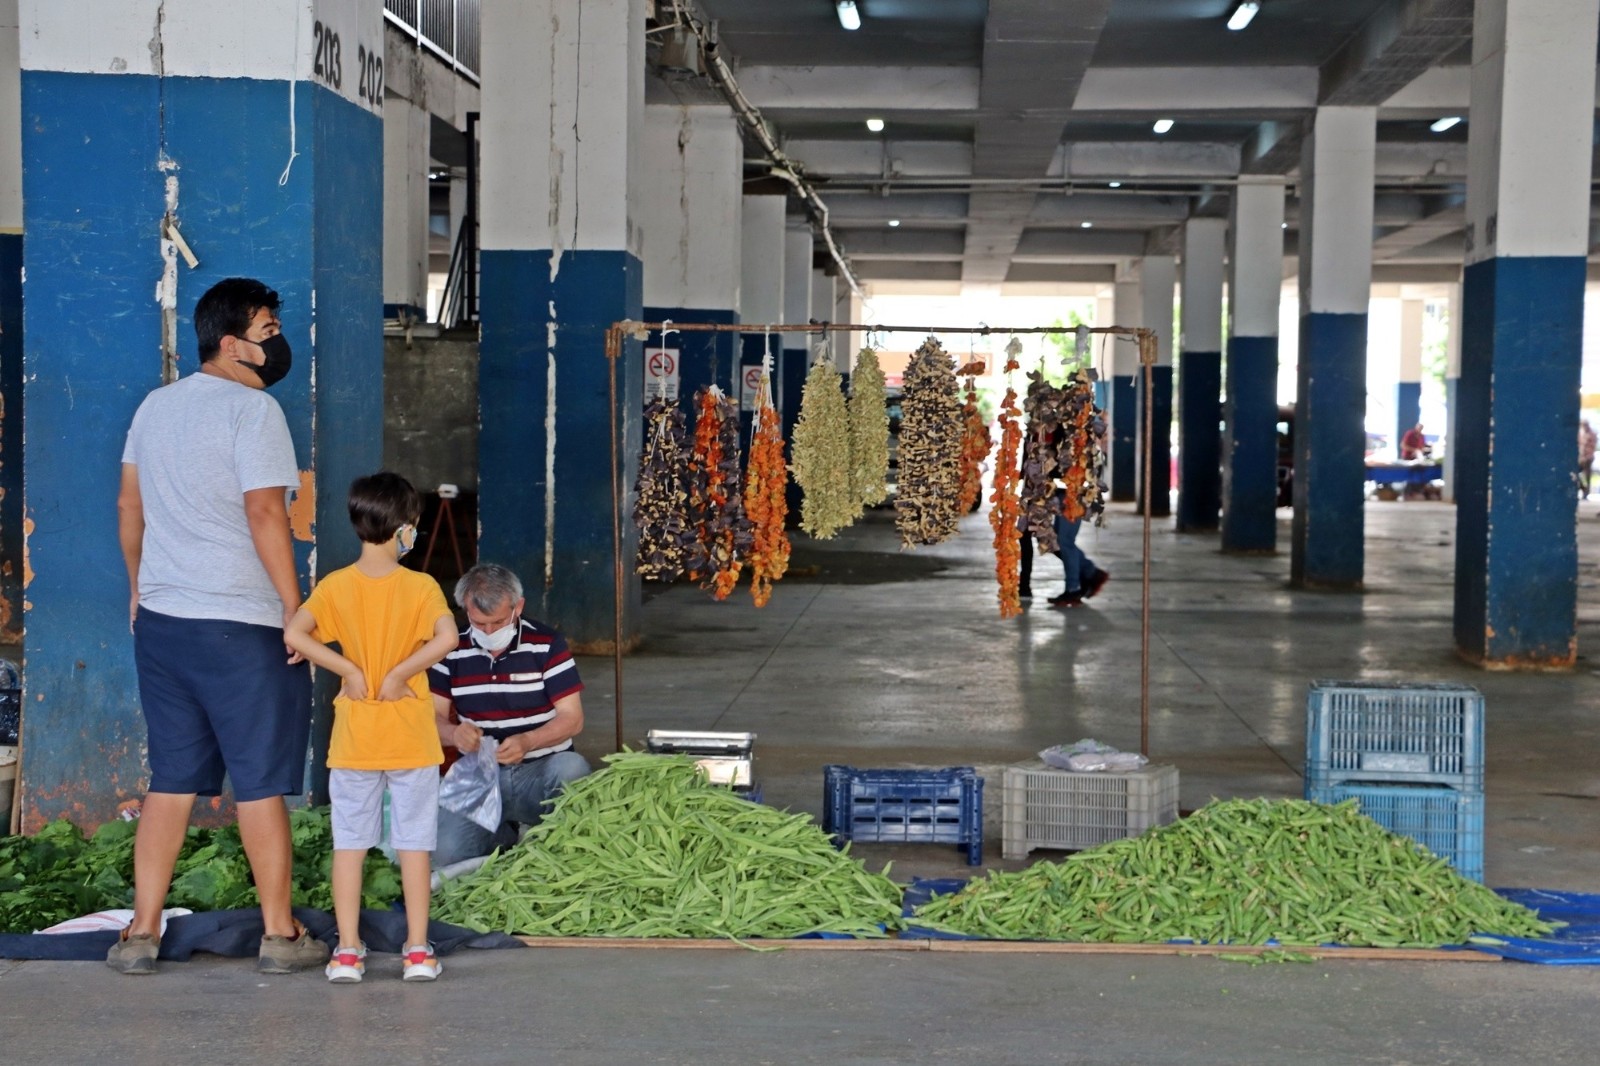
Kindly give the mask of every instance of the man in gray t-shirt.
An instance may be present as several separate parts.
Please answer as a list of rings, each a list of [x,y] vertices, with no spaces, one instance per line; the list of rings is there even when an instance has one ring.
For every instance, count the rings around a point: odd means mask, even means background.
[[[236,801],[240,828],[260,900],[264,927],[258,969],[277,974],[324,963],[329,952],[292,917],[290,903],[291,842],[284,796],[302,792],[309,738],[310,696],[307,666],[283,644],[283,628],[302,602],[287,510],[287,492],[301,481],[284,412],[264,390],[288,373],[292,356],[277,316],[278,295],[258,281],[235,278],[220,282],[201,297],[194,314],[201,364],[199,371],[148,395],[133,418],[124,453],[118,507],[120,540],[131,584],[130,619],[151,773],[135,846],[135,899],[133,924],[108,954],[107,965],[128,974],[153,973],[159,948],[160,917],[196,796],[218,796],[226,773]]]

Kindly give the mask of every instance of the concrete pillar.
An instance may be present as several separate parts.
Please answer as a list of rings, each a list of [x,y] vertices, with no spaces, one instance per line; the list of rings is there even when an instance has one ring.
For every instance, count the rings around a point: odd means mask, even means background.
[[[756,325],[782,324],[785,305],[786,197],[778,195],[752,195],[743,197],[742,206],[740,314],[742,321]],[[759,367],[764,357],[770,355],[774,366],[779,364],[784,341],[782,333],[742,332],[741,374],[748,374],[751,367]],[[743,395],[753,402],[753,390],[744,388]]]
[[[142,726],[126,612],[128,597],[113,508],[122,449],[133,412],[149,391],[198,367],[190,315],[200,293],[227,275],[257,276],[281,293],[283,333],[295,352],[294,369],[271,393],[284,410],[303,473],[290,512],[301,578],[349,563],[359,550],[346,515],[346,487],[381,464],[383,351],[380,331],[383,129],[368,56],[384,54],[382,10],[363,0],[320,0],[320,37],[294,5],[256,6],[243,23],[237,6],[130,0],[111,10],[95,0],[22,0],[20,14],[24,226],[27,232],[24,380],[29,435],[40,443],[25,454],[30,578],[27,587],[27,736],[41,741],[24,747],[24,822],[31,830],[61,814],[91,825],[114,816],[116,803],[143,792]],[[161,232],[165,218],[176,219],[199,265],[191,267]],[[326,717],[313,725],[314,748],[328,736]],[[322,761],[314,755],[307,770],[319,777]]]
[[[832,321],[839,323],[860,323],[864,316],[863,300],[843,281],[834,278],[835,308]],[[864,334],[858,331],[831,333],[831,342],[837,368],[847,381],[853,369],[855,352],[864,344]],[[922,339],[918,338],[915,343],[920,344]]]
[[[576,648],[600,652],[614,647],[611,448],[604,332],[613,321],[642,316],[642,265],[631,207],[642,185],[637,147],[643,118],[644,0],[485,0],[482,10],[481,232],[480,491],[480,557],[515,568],[527,588],[528,613],[561,629]],[[622,485],[632,486],[639,446],[643,364],[640,343],[629,339],[617,367]],[[639,584],[631,566],[623,566],[623,644],[637,639]],[[634,550],[633,524],[624,521],[624,558]]]
[[[648,105],[644,110],[640,169],[648,178],[640,184],[638,208],[642,237],[645,320],[731,324],[739,322],[741,231],[742,145],[733,112],[722,106]],[[675,363],[680,396],[689,401],[700,388],[716,384],[735,396],[738,335],[732,332],[651,334],[646,347],[667,350],[653,357]]]
[[[1218,528],[1221,505],[1220,449],[1223,286],[1227,222],[1219,218],[1192,218],[1184,224],[1182,271],[1180,398],[1179,408],[1180,470],[1177,529],[1186,532],[1211,532]]]
[[[836,304],[836,279],[822,270],[813,268],[811,279],[811,318],[819,322],[831,322],[835,320]]]
[[[1446,432],[1447,436],[1443,460],[1443,500],[1456,503],[1456,456],[1460,449],[1458,414],[1459,381],[1461,373],[1462,295],[1462,283],[1458,281],[1450,286],[1448,308],[1448,328],[1446,338],[1447,364],[1445,386],[1445,397],[1447,416]]]
[[[1175,257],[1151,255],[1142,260],[1140,285],[1142,325],[1155,331],[1158,342],[1158,361],[1152,372],[1151,395],[1152,418],[1150,478],[1151,513],[1156,516],[1170,516],[1171,460],[1173,318],[1176,276]],[[1136,402],[1139,415],[1138,430],[1140,494],[1138,502],[1143,503],[1144,439],[1144,378],[1141,370]]]
[[[1397,450],[1403,434],[1421,421],[1421,397],[1424,303],[1421,299],[1404,299],[1400,300],[1399,371],[1395,397],[1396,431],[1393,444]],[[1433,427],[1435,433],[1443,427]]]
[[[1318,109],[1302,149],[1299,292],[1301,307],[1295,435],[1292,583],[1301,587],[1360,588],[1363,576],[1364,425],[1368,303],[1370,298],[1376,110],[1369,107],[1325,107]]]
[[[807,324],[811,316],[813,243],[810,227],[802,221],[797,225],[790,225],[785,234],[784,291],[783,323],[787,325]],[[808,367],[808,333],[783,333],[781,366],[774,371],[774,386],[783,427],[784,439],[788,439],[798,418],[801,396]]]
[[[1574,478],[1588,241],[1596,39],[1600,0],[1477,0],[1474,23],[1462,365],[1457,464],[1458,505],[1454,621],[1456,647],[1464,657],[1498,668],[1570,667],[1576,659],[1577,546]]]
[[[388,97],[383,110],[383,279],[384,317],[426,320],[429,239],[428,227],[431,118],[426,108],[399,97]]]
[[[21,95],[17,0],[0,0],[0,643],[17,643],[22,639],[24,555],[23,319],[22,300],[23,223],[21,147]]]
[[[1112,501],[1134,501],[1138,494],[1137,431],[1139,422],[1138,391],[1141,371],[1137,345],[1128,340],[1113,341],[1109,417],[1111,444],[1109,482]],[[1140,327],[1143,323],[1140,282],[1130,268],[1119,268],[1113,291],[1113,321],[1117,326]]]
[[[1278,463],[1277,421],[1278,339],[1282,281],[1284,186],[1279,182],[1241,178],[1233,199],[1228,284],[1231,323],[1229,328],[1223,457],[1222,550],[1231,552],[1268,553],[1276,550],[1277,467]]]

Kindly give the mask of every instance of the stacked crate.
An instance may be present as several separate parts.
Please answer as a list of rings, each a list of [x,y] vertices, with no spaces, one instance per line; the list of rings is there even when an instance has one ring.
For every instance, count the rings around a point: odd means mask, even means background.
[[[1443,683],[1389,684],[1322,680],[1311,684],[1307,706],[1306,799],[1329,804],[1355,798],[1362,812],[1393,832],[1411,837],[1436,854],[1449,860],[1464,877],[1483,880],[1484,794],[1484,702],[1481,692],[1470,686]]]

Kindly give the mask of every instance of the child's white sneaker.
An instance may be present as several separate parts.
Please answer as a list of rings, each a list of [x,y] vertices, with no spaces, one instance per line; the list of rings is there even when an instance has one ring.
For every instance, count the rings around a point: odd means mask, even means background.
[[[438,978],[442,971],[442,966],[436,957],[431,943],[406,947],[403,958],[404,966],[402,977],[404,981],[432,981]]]
[[[325,968],[325,973],[329,981],[335,983],[357,983],[362,980],[364,971],[364,962],[367,952],[365,944],[358,944],[353,947],[341,945],[332,954]]]

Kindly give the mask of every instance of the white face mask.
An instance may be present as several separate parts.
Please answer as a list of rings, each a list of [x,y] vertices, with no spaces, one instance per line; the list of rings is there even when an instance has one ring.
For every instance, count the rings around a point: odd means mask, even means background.
[[[503,650],[511,644],[516,635],[520,623],[514,619],[511,623],[491,633],[487,633],[476,627],[471,627],[471,632],[475,641],[482,647],[491,652],[497,653]]]

